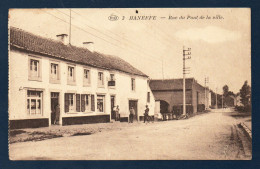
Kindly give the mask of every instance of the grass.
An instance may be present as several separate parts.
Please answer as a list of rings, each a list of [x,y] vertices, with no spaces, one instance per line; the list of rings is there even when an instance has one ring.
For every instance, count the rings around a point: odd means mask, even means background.
[[[23,130],[11,130],[9,133],[10,136],[13,137],[20,134],[25,133],[27,132]]]

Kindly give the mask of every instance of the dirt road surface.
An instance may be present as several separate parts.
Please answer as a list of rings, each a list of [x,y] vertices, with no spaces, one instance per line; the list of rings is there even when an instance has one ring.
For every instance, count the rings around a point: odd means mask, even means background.
[[[35,142],[26,142],[10,144],[9,149],[9,155],[11,160],[248,160],[252,158],[252,147],[251,142],[237,125],[239,120],[222,112],[202,114],[186,120],[181,120],[169,121],[135,125],[129,124],[129,127],[122,130],[100,132],[91,135],[64,137]]]

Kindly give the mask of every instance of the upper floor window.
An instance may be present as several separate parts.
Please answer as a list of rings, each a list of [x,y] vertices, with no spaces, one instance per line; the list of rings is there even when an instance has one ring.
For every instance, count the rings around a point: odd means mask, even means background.
[[[37,58],[29,58],[29,80],[41,80],[41,60]]]
[[[59,82],[59,64],[55,63],[51,63],[50,66],[50,82],[55,83],[55,82]]]
[[[90,70],[86,69],[84,69],[83,80],[83,84],[85,85],[89,85],[90,83]]]
[[[110,74],[110,81],[114,81],[115,79],[115,75],[114,74]]]
[[[74,66],[68,66],[68,73],[67,80],[68,84],[75,84],[76,81],[75,68]]]
[[[110,79],[108,81],[108,86],[112,88],[113,87],[115,87],[115,74],[110,74]]]
[[[104,76],[103,72],[98,72],[98,86],[104,86]]]
[[[135,79],[133,78],[131,78],[131,90],[134,91],[135,91]]]

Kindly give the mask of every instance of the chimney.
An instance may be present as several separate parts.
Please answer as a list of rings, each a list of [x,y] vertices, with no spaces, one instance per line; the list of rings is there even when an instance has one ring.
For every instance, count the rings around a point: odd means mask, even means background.
[[[94,52],[94,42],[83,42],[83,46],[87,48],[89,51]]]
[[[68,39],[68,35],[66,34],[60,34],[56,35],[58,41],[62,42],[63,44],[68,45],[69,43]]]

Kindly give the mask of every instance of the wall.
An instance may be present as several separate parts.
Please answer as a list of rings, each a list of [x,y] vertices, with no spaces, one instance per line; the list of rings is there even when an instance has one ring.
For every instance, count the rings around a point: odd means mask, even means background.
[[[207,108],[209,105],[209,91],[210,90],[206,89],[206,101],[205,98],[205,88],[199,84],[195,81],[194,80],[192,87],[192,102],[194,113],[198,112],[197,111],[197,103],[200,104],[204,104]],[[197,98],[197,93],[198,95],[198,101]]]
[[[173,105],[182,105],[183,103],[183,92],[181,91],[153,91],[154,97],[155,95],[156,100],[163,100],[170,104],[169,105],[168,111],[171,112],[172,112],[172,109]],[[186,104],[191,104],[191,97],[192,99],[191,94],[191,90],[186,90],[185,94],[186,96]]]
[[[64,117],[87,116],[111,114],[111,109],[110,96],[115,94],[115,104],[120,106],[120,112],[122,117],[128,117],[129,111],[128,100],[133,99],[138,100],[138,112],[143,112],[147,103],[147,91],[151,92],[151,102],[149,103],[150,111],[153,115],[154,111],[154,98],[151,91],[147,84],[147,78],[139,76],[131,76],[128,74],[117,71],[114,71],[116,80],[116,88],[109,88],[107,84],[110,71],[89,67],[91,72],[91,85],[87,87],[83,87],[83,65],[76,65],[76,85],[67,85],[67,78],[67,62],[59,60],[55,60],[55,61],[59,62],[60,70],[60,84],[53,84],[49,82],[50,66],[50,60],[53,60],[47,57],[39,55],[31,55],[41,58],[42,81],[34,81],[28,80],[28,64],[29,60],[28,55],[31,53],[27,53],[16,50],[10,50],[9,53],[9,120],[24,119],[45,118],[49,118],[49,125],[50,123],[51,108],[50,95],[51,92],[60,92],[60,103],[61,119]],[[97,106],[96,95],[101,94],[105,95],[105,113],[91,112],[80,112],[64,113],[64,94],[70,92],[81,94],[95,94],[95,111]],[[27,102],[26,104],[27,89],[30,88],[34,89],[36,88],[43,91],[43,114],[36,116],[28,115],[26,109]],[[104,81],[105,83],[103,88],[97,87],[98,71],[103,71],[104,75]],[[136,91],[131,91],[131,77],[136,78]]]

